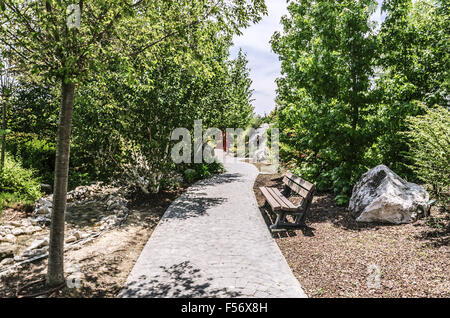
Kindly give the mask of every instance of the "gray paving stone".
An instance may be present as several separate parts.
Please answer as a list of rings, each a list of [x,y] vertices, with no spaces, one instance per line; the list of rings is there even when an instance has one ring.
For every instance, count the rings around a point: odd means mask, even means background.
[[[258,173],[253,165],[247,163],[225,160],[226,173],[196,183],[184,194],[172,203],[151,236],[130,274],[124,287],[118,297],[307,297],[293,274],[277,245],[270,234],[258,208],[252,189],[254,181]]]

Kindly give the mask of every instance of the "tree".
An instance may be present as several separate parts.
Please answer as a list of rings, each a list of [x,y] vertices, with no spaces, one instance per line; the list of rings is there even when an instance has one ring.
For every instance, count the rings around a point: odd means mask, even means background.
[[[365,155],[373,137],[371,114],[373,110],[372,78],[374,74],[372,66],[377,55],[377,41],[370,18],[376,7],[376,2],[372,0],[357,1],[353,0],[335,1],[337,0],[307,1],[292,1],[288,7],[289,15],[282,17],[283,33],[275,32],[271,41],[274,52],[278,54],[282,64],[282,77],[277,79],[278,89],[277,101],[279,105],[279,124],[282,132],[281,141],[291,145],[300,153],[304,174],[323,188],[331,188],[339,195],[338,202],[344,203],[351,189],[351,185],[365,168]]]
[[[252,100],[253,89],[251,89],[252,81],[250,78],[249,70],[247,66],[248,62],[245,53],[240,49],[235,60],[232,61],[230,68],[230,82],[231,104],[228,109],[231,117],[227,127],[236,128],[244,128],[248,126],[254,109],[252,105],[253,99]]]
[[[423,108],[418,106],[417,100],[424,103],[429,107],[436,105],[449,106],[448,94],[449,88],[449,73],[448,36],[450,28],[448,16],[448,4],[442,1],[426,0],[385,0],[382,7],[387,17],[381,27],[379,35],[382,53],[377,64],[380,71],[380,75],[376,82],[380,102],[378,116],[380,120],[377,146],[384,163],[403,176],[415,178],[413,171],[409,169],[411,163],[408,156],[409,148],[405,135],[400,132],[407,130],[406,117],[419,115],[423,113]]]
[[[410,151],[409,155],[412,160],[411,169],[415,171],[419,179],[433,187],[433,192],[437,198],[441,200],[444,207],[448,207],[449,200],[450,180],[450,110],[441,106],[429,108],[423,105],[424,109],[424,115],[416,116],[411,116],[407,118],[408,131],[406,133],[410,146]]]
[[[2,106],[2,128],[0,129],[1,143],[1,149],[0,170],[2,170],[4,166],[5,162],[6,140],[6,136],[8,132],[7,127],[7,109],[9,100],[11,96],[14,82],[9,64],[7,60],[1,59],[0,62],[0,91]]]
[[[101,72],[111,59],[117,56],[125,57],[120,60],[130,67],[130,80],[133,80],[132,66],[138,56],[151,56],[153,48],[163,41],[170,41],[173,45],[172,49],[194,46],[205,41],[202,32],[205,27],[214,26],[218,32],[233,33],[246,26],[252,21],[258,21],[265,9],[264,0],[253,0],[249,6],[241,1],[235,0],[231,1],[219,0],[215,2],[203,0],[187,1],[149,1],[101,0],[81,1],[76,5],[71,4],[72,1],[50,0],[39,2],[2,0],[0,4],[2,11],[0,18],[0,41],[10,49],[6,56],[23,72],[31,71],[35,76],[49,78],[60,85],[61,101],[57,137],[53,209],[50,232],[50,241],[47,283],[50,287],[64,283],[63,257],[65,212],[68,175],[72,118],[76,86],[87,79],[91,71]],[[198,48],[204,51],[208,51],[208,45]]]

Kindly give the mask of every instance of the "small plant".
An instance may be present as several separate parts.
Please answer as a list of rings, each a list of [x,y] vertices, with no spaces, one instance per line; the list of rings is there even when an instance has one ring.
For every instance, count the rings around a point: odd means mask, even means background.
[[[196,176],[196,171],[193,169],[186,169],[184,173],[184,177],[186,182],[190,183],[194,181]]]
[[[184,178],[186,182],[190,183],[196,180],[199,180],[207,178],[214,174],[220,173],[224,171],[223,165],[221,163],[217,162],[212,162],[214,163],[203,163],[193,164],[187,165],[190,167],[184,171]]]

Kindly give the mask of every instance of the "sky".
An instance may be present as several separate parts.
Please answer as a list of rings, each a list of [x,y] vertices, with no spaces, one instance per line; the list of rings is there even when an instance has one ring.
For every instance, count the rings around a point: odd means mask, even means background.
[[[250,69],[250,75],[253,82],[252,86],[255,112],[261,115],[268,114],[275,108],[276,86],[275,79],[280,76],[281,66],[277,56],[272,50],[269,42],[274,32],[283,30],[280,21],[282,16],[288,14],[286,0],[266,0],[268,15],[263,17],[260,22],[244,30],[242,36],[237,36],[233,39],[234,45],[230,51],[232,58],[236,57],[240,47],[247,53],[248,65]],[[380,9],[381,0],[378,0],[379,4],[378,9],[373,18],[378,21],[382,20]]]

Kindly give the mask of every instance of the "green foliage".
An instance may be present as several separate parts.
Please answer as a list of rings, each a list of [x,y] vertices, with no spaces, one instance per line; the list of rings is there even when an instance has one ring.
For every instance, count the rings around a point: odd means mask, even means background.
[[[407,140],[401,132],[407,129],[405,119],[409,116],[421,115],[423,110],[416,101],[420,101],[430,107],[436,104],[448,106],[449,76],[448,72],[450,68],[448,49],[448,37],[449,31],[448,6],[443,2],[428,0],[420,0],[412,2],[411,0],[388,0],[383,2],[383,9],[386,13],[386,18],[381,27],[379,35],[382,53],[378,62],[379,76],[376,81],[379,104],[377,117],[379,118],[377,147],[384,163],[392,168],[399,174],[410,179],[415,179],[414,172],[409,168],[410,160],[405,154],[408,150]]]
[[[259,20],[267,11],[263,0],[243,1],[239,0],[147,1],[124,1],[120,0],[102,1],[91,0],[82,2],[81,26],[77,28],[68,28],[66,10],[71,1],[47,1],[43,3],[24,1],[1,1],[4,6],[0,19],[0,35],[2,55],[14,65],[20,74],[22,83],[12,113],[19,119],[11,126],[15,132],[38,133],[40,139],[54,139],[57,114],[55,104],[54,84],[71,83],[77,84],[75,106],[73,147],[71,168],[77,167],[70,177],[69,185],[86,182],[89,178],[104,179],[124,178],[131,182],[144,178],[146,186],[157,190],[175,168],[170,159],[171,131],[178,127],[192,128],[193,119],[203,119],[205,126],[231,127],[247,124],[252,111],[250,83],[245,55],[241,51],[235,60],[229,62],[228,55],[232,37],[242,29]]]
[[[373,64],[377,56],[377,37],[373,31],[370,16],[376,6],[375,1],[339,1],[330,0],[321,2],[309,1],[294,1],[289,4],[288,9],[290,14],[282,19],[284,33],[275,33],[271,41],[273,50],[281,56],[283,77],[277,79],[279,108],[277,113],[280,130],[280,142],[289,145],[280,147],[282,152],[289,151],[293,152],[289,157],[301,176],[317,184],[320,189],[332,189],[338,196],[338,201],[343,204],[351,191],[351,186],[365,169],[368,163],[365,156],[374,139],[373,92],[370,79],[373,75]]]
[[[409,156],[412,160],[411,168],[421,180],[433,187],[433,193],[447,204],[449,200],[450,182],[450,113],[449,108],[439,107],[427,108],[424,115],[407,118],[407,124],[409,129],[406,133],[410,143],[410,149]]]
[[[8,153],[6,153],[5,162],[5,166],[0,172],[0,205],[4,205],[9,203],[13,203],[17,201],[33,201],[41,196],[39,180],[35,176],[35,171],[23,168],[19,161],[14,160]]]
[[[8,152],[17,160],[21,162],[23,167],[27,169],[32,169],[38,173],[43,183],[49,184],[53,185],[53,179],[55,155],[55,147],[54,143],[38,138],[38,136],[34,134],[15,133],[9,136],[6,143]]]
[[[46,139],[39,139],[38,134],[22,133],[14,133],[9,136],[6,143],[8,152],[12,155],[15,160],[20,162],[24,168],[34,170],[42,183],[53,185],[54,181],[54,165],[56,153],[54,143]],[[84,152],[80,147],[76,146],[72,149],[70,166],[72,168],[69,173],[69,183],[68,188],[73,189],[78,186],[89,184],[94,178],[99,181],[103,181],[96,172],[90,163],[90,159],[83,156]]]
[[[386,18],[378,32],[369,17],[377,5],[375,1],[341,1],[327,0],[318,2],[312,1],[291,1],[288,8],[290,14],[282,19],[283,33],[276,32],[272,39],[272,46],[282,62],[282,77],[277,79],[279,108],[276,115],[280,129],[280,154],[287,167],[316,183],[319,190],[331,190],[337,194],[335,202],[345,205],[353,185],[363,172],[378,164],[384,163],[403,177],[413,181],[421,177],[409,153],[410,146],[406,135],[401,132],[407,129],[406,118],[421,115],[424,111],[419,104],[448,106],[449,77],[448,32],[449,28],[448,7],[445,2],[430,0],[387,0],[382,3]],[[447,179],[441,176],[441,183]]]
[[[140,78],[139,82],[129,82],[120,59],[109,64],[106,71],[97,75],[92,73],[92,80],[88,82],[78,91],[75,103],[73,137],[74,153],[72,158],[83,166],[82,171],[87,171],[92,178],[103,180],[110,180],[119,178],[128,183],[139,183],[141,176],[153,190],[159,189],[177,167],[170,158],[171,148],[177,141],[171,141],[170,137],[173,130],[179,127],[185,127],[192,132],[195,119],[201,119],[204,127],[216,127],[221,128],[247,126],[254,109],[251,104],[250,80],[245,56],[241,51],[236,59],[230,60],[228,51],[231,45],[228,37],[212,35],[209,45],[216,51],[213,56],[206,55],[198,57],[196,61],[197,70],[186,64],[186,55],[191,51],[168,54],[172,50],[169,44],[162,43],[153,55],[160,62],[156,64],[144,57],[130,70]],[[196,178],[208,176],[208,169],[203,176],[201,172]]]
[[[186,182],[190,183],[194,181],[203,179],[208,178],[214,174],[225,172],[222,164],[218,162],[214,162],[212,163],[206,163],[190,164],[186,165],[187,169],[184,172],[184,178]]]

